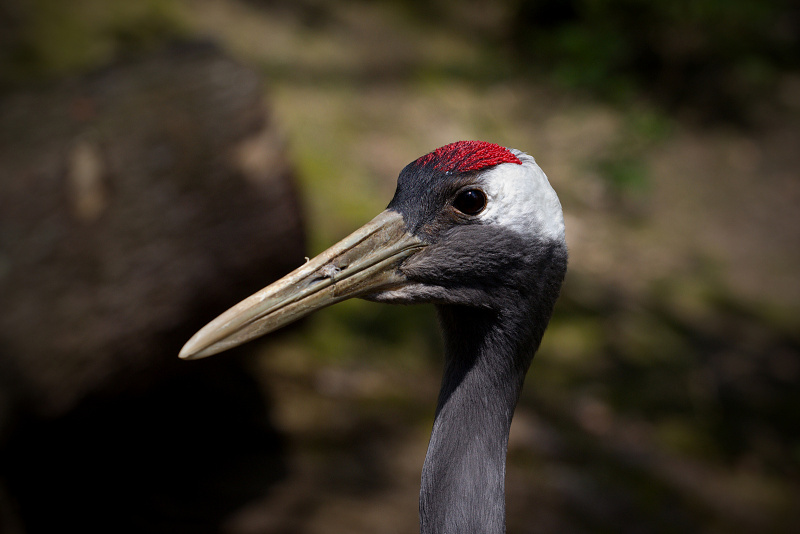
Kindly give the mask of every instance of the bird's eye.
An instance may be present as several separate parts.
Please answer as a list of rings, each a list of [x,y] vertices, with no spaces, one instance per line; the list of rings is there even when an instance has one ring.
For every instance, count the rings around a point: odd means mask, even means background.
[[[481,212],[485,208],[487,199],[485,194],[481,191],[477,189],[471,189],[460,192],[453,202],[453,206],[458,210],[468,215],[475,215]]]

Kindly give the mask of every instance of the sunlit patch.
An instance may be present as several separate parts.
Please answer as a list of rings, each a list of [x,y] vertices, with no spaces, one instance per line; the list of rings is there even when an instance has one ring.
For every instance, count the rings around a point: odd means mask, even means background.
[[[554,241],[563,241],[565,231],[561,205],[545,174],[532,157],[516,149],[512,152],[522,165],[501,165],[486,171],[480,178],[481,185],[488,198],[486,207],[478,216],[484,221],[494,223],[524,234],[535,234],[543,238]]]

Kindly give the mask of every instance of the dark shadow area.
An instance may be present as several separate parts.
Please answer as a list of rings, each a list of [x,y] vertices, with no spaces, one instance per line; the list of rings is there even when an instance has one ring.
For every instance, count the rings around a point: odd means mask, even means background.
[[[258,75],[208,42],[187,42],[117,61],[93,73],[0,97],[0,292],[3,296],[0,330],[0,527],[28,534],[64,530],[82,532],[216,532],[233,511],[264,494],[286,471],[281,439],[268,417],[267,394],[235,356],[194,363],[177,360],[180,347],[197,329],[231,305],[301,263],[304,252],[302,218],[291,165],[269,116]]]
[[[759,100],[773,99],[784,73],[797,69],[800,46],[800,10],[795,3],[782,0],[761,1],[753,0],[680,2],[623,0],[598,1],[576,0],[527,0],[519,2],[507,35],[519,59],[535,71],[546,73],[568,87],[585,89],[620,103],[628,101],[635,95],[647,96],[670,112],[678,112],[705,122],[748,122]]]
[[[236,361],[222,359],[185,365],[192,367],[185,372],[149,386],[144,392],[113,396],[88,398],[68,414],[54,419],[28,419],[20,422],[10,440],[0,450],[2,476],[29,534],[66,530],[80,532],[120,532],[213,533],[232,511],[267,492],[269,486],[286,474],[282,441],[268,419],[260,389]]]
[[[766,494],[767,480],[791,494],[800,479],[800,465],[797,454],[800,438],[796,418],[800,397],[797,386],[800,375],[800,340],[790,326],[790,319],[723,295],[707,297],[713,304],[705,315],[689,314],[665,294],[656,292],[648,300],[635,302],[611,291],[582,295],[581,278],[573,277],[557,307],[558,322],[579,325],[590,322],[596,326],[598,350],[579,365],[540,357],[535,363],[534,387],[526,390],[520,405],[540,417],[532,446],[512,452],[511,461],[524,465],[535,464],[548,473],[547,504],[529,487],[516,488],[530,500],[557,512],[559,524],[554,531],[575,532],[699,532],[715,526],[727,533],[790,532],[798,513],[789,499]],[[537,532],[521,526],[518,532]]]

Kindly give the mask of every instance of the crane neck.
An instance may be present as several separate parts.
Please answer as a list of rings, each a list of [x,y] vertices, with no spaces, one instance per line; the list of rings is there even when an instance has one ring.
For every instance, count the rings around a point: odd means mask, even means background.
[[[421,534],[487,533],[498,534],[505,532],[505,471],[508,437],[512,418],[527,370],[543,332],[530,323],[530,315],[521,310],[505,315],[483,309],[454,306],[438,306],[445,342],[445,368],[430,442],[422,472],[420,499]]]

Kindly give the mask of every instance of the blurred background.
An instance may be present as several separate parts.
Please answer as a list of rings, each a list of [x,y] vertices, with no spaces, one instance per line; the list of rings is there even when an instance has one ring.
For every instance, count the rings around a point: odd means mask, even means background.
[[[438,146],[461,139],[481,139],[530,152],[548,175],[564,206],[571,265],[556,312],[529,374],[511,431],[507,480],[509,533],[790,533],[800,529],[800,216],[800,9],[790,0],[425,0],[72,0],[0,0],[0,532],[14,534],[61,531],[199,533],[396,533],[417,531],[417,491],[441,373],[441,344],[432,307],[393,307],[359,301],[345,302],[227,355],[197,362],[179,362],[176,352],[194,331],[235,302],[292,269],[371,218],[386,206],[401,167]]]

